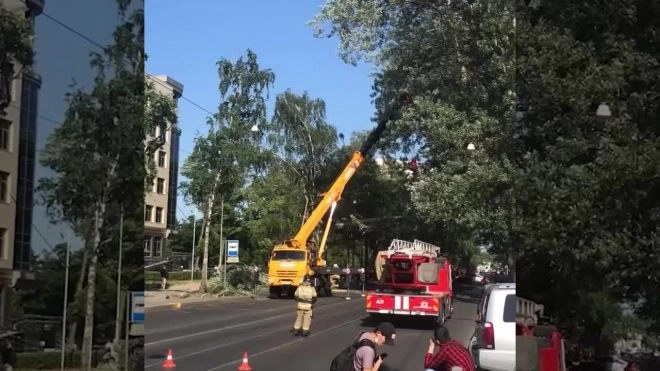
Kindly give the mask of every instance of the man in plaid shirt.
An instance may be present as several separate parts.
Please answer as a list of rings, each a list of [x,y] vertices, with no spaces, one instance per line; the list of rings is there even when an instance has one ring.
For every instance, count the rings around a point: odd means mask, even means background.
[[[465,347],[458,341],[451,339],[448,329],[441,324],[435,328],[434,335],[435,339],[430,340],[428,351],[425,357],[424,366],[427,371],[474,371],[475,367],[473,359]],[[435,353],[436,346],[440,349]]]

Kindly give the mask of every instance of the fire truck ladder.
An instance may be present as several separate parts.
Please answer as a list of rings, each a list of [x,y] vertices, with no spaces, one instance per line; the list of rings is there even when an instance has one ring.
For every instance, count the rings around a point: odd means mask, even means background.
[[[414,242],[404,241],[406,240],[393,239],[388,249],[388,257],[395,253],[404,254],[408,255],[410,257],[414,256],[418,256],[437,257],[437,253],[439,252],[439,248],[431,244],[422,242],[417,240]]]
[[[415,239],[413,243],[414,243],[416,249],[422,250],[434,253],[437,255],[440,251],[440,247],[433,245],[429,243],[425,242]]]

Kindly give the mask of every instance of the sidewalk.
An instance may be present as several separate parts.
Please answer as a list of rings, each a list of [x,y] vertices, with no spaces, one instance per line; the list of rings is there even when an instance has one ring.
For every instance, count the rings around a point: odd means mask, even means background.
[[[248,296],[237,296],[217,297],[208,295],[203,298],[196,293],[199,289],[199,282],[190,282],[192,283],[178,284],[173,285],[165,290],[149,291],[145,291],[145,307],[148,308],[177,305],[184,303],[195,303],[200,302],[232,299],[251,298]]]

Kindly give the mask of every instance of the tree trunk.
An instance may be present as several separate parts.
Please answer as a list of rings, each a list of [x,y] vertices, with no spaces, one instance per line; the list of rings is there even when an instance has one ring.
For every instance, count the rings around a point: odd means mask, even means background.
[[[88,264],[91,245],[87,237],[85,241],[83,253],[83,258],[79,275],[74,295],[72,315],[72,320],[69,326],[67,337],[67,349],[73,349],[75,342],[78,325],[81,317],[81,309],[83,305],[84,293],[84,285]]]
[[[223,238],[224,213],[224,195],[221,195],[220,214],[221,212],[220,229],[220,237],[219,235],[220,242],[218,272],[219,273],[221,268],[223,267],[224,260],[223,260],[226,253],[224,253],[225,249]]]
[[[205,216],[205,221],[206,227],[203,232],[204,236],[203,259],[199,294],[202,295],[206,293],[206,289],[208,269],[208,256],[209,252],[210,230],[212,225],[211,218],[213,214],[213,210],[215,199],[215,195],[220,178],[220,175],[218,174],[215,179],[211,194],[209,196],[206,209]]]
[[[88,270],[87,295],[85,309],[85,322],[82,349],[82,360],[81,365],[83,370],[90,371],[92,367],[91,362],[91,356],[93,345],[94,315],[96,273],[96,269],[98,260],[98,254],[97,249],[100,249],[101,239],[101,231],[104,221],[106,206],[104,201],[101,201],[95,213],[94,243],[90,251],[91,255]]]

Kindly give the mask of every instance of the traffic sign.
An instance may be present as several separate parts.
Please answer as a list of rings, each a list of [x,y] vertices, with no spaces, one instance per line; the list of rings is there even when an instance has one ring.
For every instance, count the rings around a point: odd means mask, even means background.
[[[239,241],[237,240],[228,240],[227,243],[227,263],[238,263],[239,261]]]
[[[131,296],[130,317],[130,322],[135,323],[143,323],[145,318],[144,301],[144,292],[137,292],[134,291],[130,292]]]

